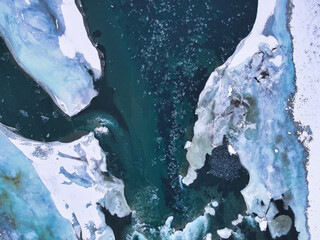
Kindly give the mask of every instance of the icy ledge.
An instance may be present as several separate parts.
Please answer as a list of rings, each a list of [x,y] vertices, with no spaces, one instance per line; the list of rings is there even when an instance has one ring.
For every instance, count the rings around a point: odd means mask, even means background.
[[[294,119],[299,122],[304,126],[309,126],[312,132],[312,141],[304,141],[309,151],[309,156],[307,168],[307,176],[309,192],[308,198],[309,202],[308,211],[308,225],[310,229],[311,239],[320,239],[320,228],[319,224],[320,208],[319,200],[320,194],[319,182],[320,182],[319,174],[320,164],[320,127],[319,123],[320,117],[320,111],[319,107],[320,99],[320,77],[319,73],[320,65],[320,12],[319,0],[310,0],[306,1],[296,0],[291,0],[293,6],[289,24],[292,37],[293,51],[293,58],[295,69],[295,76],[297,91],[295,95],[294,106]]]
[[[51,97],[61,110],[65,112],[68,116],[73,116],[89,105],[91,101],[97,94],[93,85],[93,79],[97,79],[101,77],[101,64],[98,51],[92,44],[87,34],[84,24],[83,18],[76,5],[74,0],[47,0],[43,1],[39,0],[20,0],[12,1],[0,0],[0,35],[4,40],[15,59],[22,69],[32,77]]]
[[[223,144],[223,136],[227,137],[230,146],[238,155],[243,166],[248,170],[250,177],[248,185],[242,192],[247,205],[248,212],[257,214],[263,231],[268,226],[271,233],[275,232],[280,235],[285,234],[287,229],[271,229],[276,226],[274,217],[278,211],[272,201],[282,199],[286,208],[290,207],[295,215],[295,226],[299,234],[299,239],[308,239],[309,236],[306,223],[307,189],[306,175],[304,166],[306,158],[304,148],[296,137],[294,124],[291,116],[290,99],[295,92],[294,79],[294,71],[290,35],[287,29],[287,1],[279,1],[273,0],[267,1],[259,0],[256,22],[250,34],[238,46],[235,53],[220,67],[212,73],[204,89],[200,95],[197,110],[198,120],[195,124],[193,142],[188,146],[187,159],[190,165],[187,174],[182,181],[189,186],[197,177],[197,170],[204,166],[206,154],[210,154],[214,148]]]
[[[54,203],[61,215],[70,221],[78,239],[115,239],[112,229],[106,225],[105,217],[100,208],[106,208],[111,214],[120,217],[128,215],[131,211],[125,199],[123,182],[107,173],[105,156],[93,134],[91,133],[71,143],[62,143],[58,142],[46,143],[31,141],[13,133],[1,124],[0,127],[0,132],[6,136],[27,158],[31,160],[34,167],[40,178],[51,194]]]

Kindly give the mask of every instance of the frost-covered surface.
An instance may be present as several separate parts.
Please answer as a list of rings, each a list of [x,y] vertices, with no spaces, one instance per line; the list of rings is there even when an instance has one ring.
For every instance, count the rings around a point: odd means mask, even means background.
[[[320,114],[319,106],[320,100],[320,76],[319,72],[320,66],[320,6],[318,0],[310,0],[306,1],[294,0],[290,0],[293,5],[291,19],[289,23],[293,45],[293,58],[295,69],[295,76],[297,91],[295,95],[294,108],[293,112],[295,121],[301,122],[304,127],[309,126],[312,133],[312,140],[304,142],[309,151],[309,157],[307,167],[307,176],[309,192],[308,201],[309,199],[309,205],[307,213],[308,217],[308,224],[310,231],[311,239],[320,239],[320,228],[319,224],[320,208],[319,200],[320,196],[319,178],[320,160],[320,124],[319,126]]]
[[[60,108],[67,114],[71,116],[76,114],[83,109],[90,103],[91,99],[97,95],[93,85],[93,79],[98,79],[101,75],[101,65],[98,52],[89,40],[81,14],[75,4],[74,0],[47,0],[43,1],[37,0],[29,0],[31,1],[20,0],[12,1],[0,0],[0,35],[4,40],[18,64],[39,84],[44,88]],[[90,75],[89,70],[93,72],[93,76]]]
[[[220,67],[213,72],[200,96],[196,112],[198,119],[194,128],[194,136],[191,144],[188,144],[187,158],[190,165],[187,174],[183,180],[184,184],[191,184],[197,176],[197,170],[204,166],[206,154],[211,154],[212,149],[223,144],[223,137],[226,136],[229,143],[231,152],[235,151],[238,155],[242,164],[249,172],[250,178],[248,185],[242,192],[249,212],[256,213],[263,224],[267,224],[272,221],[277,210],[270,200],[282,199],[286,206],[290,206],[295,215],[295,226],[299,234],[299,239],[308,239],[308,234],[306,222],[307,192],[306,174],[304,169],[305,157],[304,148],[294,134],[295,128],[290,115],[289,99],[295,91],[294,80],[294,71],[292,59],[291,39],[286,27],[287,23],[287,2],[274,0],[266,1],[260,0],[258,6],[257,18],[251,33],[238,46],[235,53]]]
[[[34,167],[40,178],[49,191],[56,207],[62,216],[70,221],[78,238],[87,239],[114,239],[113,230],[105,224],[105,217],[101,210],[102,207],[108,210],[111,214],[120,217],[128,215],[131,211],[124,197],[124,186],[122,181],[107,173],[105,154],[101,149],[98,142],[91,133],[71,143],[62,143],[58,142],[46,143],[37,142],[25,139],[13,133],[1,124],[0,130],[27,158],[31,160]]]

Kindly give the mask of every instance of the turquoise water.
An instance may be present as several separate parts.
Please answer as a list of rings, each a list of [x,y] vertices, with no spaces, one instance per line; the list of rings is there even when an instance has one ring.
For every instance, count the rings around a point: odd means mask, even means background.
[[[199,94],[207,80],[210,73],[231,55],[239,41],[248,34],[255,19],[257,0],[230,0],[177,1],[109,0],[82,0],[83,8],[92,39],[99,44],[99,49],[104,53],[105,75],[96,85],[100,92],[89,107],[76,117],[68,118],[56,107],[46,93],[18,68],[2,41],[0,45],[0,78],[4,87],[0,89],[0,108],[1,122],[17,129],[24,137],[44,141],[60,140],[69,141],[76,138],[98,126],[97,118],[106,120],[112,135],[99,138],[101,146],[108,154],[108,169],[116,176],[124,180],[126,197],[130,206],[135,212],[134,217],[121,220],[108,216],[107,223],[112,223],[118,239],[123,239],[137,229],[151,239],[158,239],[159,233],[157,228],[163,225],[168,216],[174,216],[173,226],[181,230],[186,224],[203,214],[203,209],[213,198],[224,203],[217,209],[216,216],[210,219],[210,229],[213,233],[220,228],[231,225],[231,220],[237,219],[237,213],[245,213],[246,207],[240,192],[248,183],[248,176],[236,158],[231,157],[227,152],[226,145],[214,151],[212,158],[200,172],[197,181],[188,188],[181,185],[179,175],[185,175],[187,164],[184,147],[185,142],[192,139],[192,129],[196,118],[194,114]],[[257,226],[252,227],[244,222],[240,227],[248,239],[270,239],[268,233],[257,232]],[[211,163],[221,159],[229,163],[215,171]]]
[[[186,170],[185,150],[183,148],[186,141],[192,139],[192,130],[195,120],[194,112],[196,107],[198,96],[211,72],[231,55],[239,41],[249,33],[256,15],[256,1],[232,1],[227,4],[223,1],[107,1],[82,1],[90,31],[94,41],[99,43],[105,54],[106,69],[105,80],[100,86],[102,91],[87,112],[93,110],[106,111],[116,118],[122,130],[127,133],[123,139],[116,134],[117,143],[111,144],[106,141],[100,141],[103,148],[117,154],[109,165],[115,164],[113,173],[124,179],[126,188],[126,196],[131,207],[136,211],[135,220],[145,224],[146,229],[161,226],[169,215],[175,216],[173,226],[179,229],[203,213],[203,209],[211,199],[221,197],[230,198],[226,210],[221,209],[220,216],[213,221],[214,229],[229,223],[237,216],[230,209],[245,211],[245,205],[239,192],[246,184],[248,178],[245,172],[241,171],[242,180],[228,181],[203,173],[199,181],[189,188],[182,187],[178,175],[184,175]],[[141,229],[148,237],[148,230]],[[122,170],[118,165],[120,161]]]

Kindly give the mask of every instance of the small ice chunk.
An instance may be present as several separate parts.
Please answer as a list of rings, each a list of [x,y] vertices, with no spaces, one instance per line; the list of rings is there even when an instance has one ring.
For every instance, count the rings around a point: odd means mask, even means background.
[[[206,207],[205,208],[205,213],[210,214],[208,215],[214,216],[215,214],[215,209],[209,206],[208,206]]]
[[[258,222],[260,230],[262,231],[266,231],[268,223],[266,219],[264,218],[259,218],[258,216],[256,217],[255,218],[256,222]]]
[[[240,214],[238,214],[238,218],[237,219],[232,221],[232,225],[236,226],[242,222],[243,220],[243,216]]]
[[[44,124],[45,123],[49,121],[49,117],[47,117],[42,115],[40,116]]]
[[[228,151],[230,155],[236,155],[237,154],[233,147],[229,144],[228,147]]]
[[[219,205],[217,201],[212,201],[211,205],[214,207],[218,207],[218,205]]]
[[[188,149],[191,145],[191,142],[189,141],[188,140],[185,144],[184,149]]]
[[[20,114],[24,117],[29,117],[28,113],[24,110],[19,110]]]
[[[227,239],[231,236],[232,232],[232,230],[227,228],[223,228],[225,229],[221,229],[217,230],[217,234],[223,239]]]
[[[209,233],[205,236],[204,240],[212,240],[212,235],[213,234]]]

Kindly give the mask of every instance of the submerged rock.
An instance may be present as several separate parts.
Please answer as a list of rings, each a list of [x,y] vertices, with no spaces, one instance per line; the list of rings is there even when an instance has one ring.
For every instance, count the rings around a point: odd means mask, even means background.
[[[281,216],[277,216],[275,219],[268,223],[268,226],[270,230],[270,233],[273,239],[280,237],[287,234],[290,230],[292,225],[292,221],[290,217],[285,215],[279,215]]]

